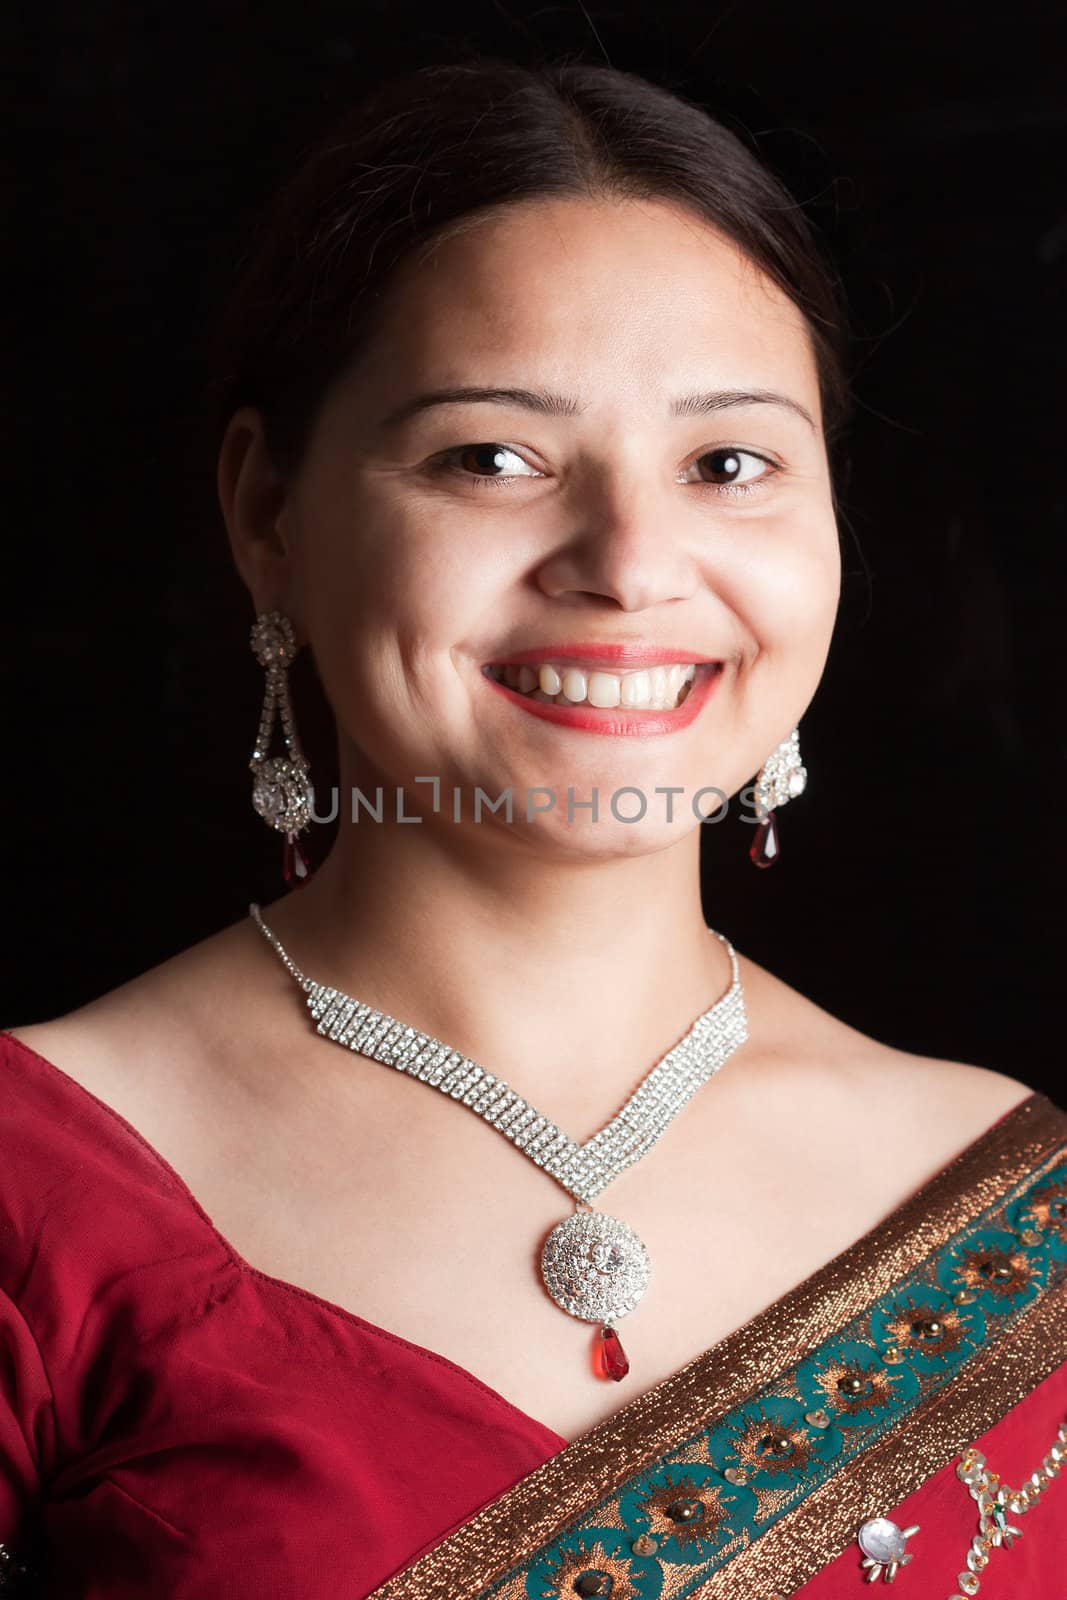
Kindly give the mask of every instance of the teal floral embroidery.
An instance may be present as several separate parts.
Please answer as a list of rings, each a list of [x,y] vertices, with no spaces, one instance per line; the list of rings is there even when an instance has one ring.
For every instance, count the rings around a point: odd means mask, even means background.
[[[1053,1258],[1060,1261],[1067,1260],[1067,1164],[1054,1169],[1036,1183],[1006,1211],[1006,1220],[1010,1226],[1019,1230],[1036,1229],[1041,1232],[1050,1249]]]
[[[791,1398],[771,1395],[733,1410],[709,1436],[707,1447],[709,1457],[720,1472],[740,1468],[745,1471],[753,1485],[762,1488],[787,1488],[809,1474],[813,1464],[827,1462],[840,1451],[841,1438],[837,1430],[818,1429],[805,1421],[803,1407]]]
[[[887,1295],[872,1308],[870,1326],[872,1338],[882,1347],[894,1346],[902,1351],[912,1371],[927,1373],[957,1367],[975,1352],[986,1336],[986,1318],[978,1302],[957,1305],[945,1291],[924,1286]]]
[[[668,1564],[686,1564],[708,1560],[735,1538],[738,1525],[754,1516],[758,1505],[753,1490],[728,1483],[714,1468],[697,1463],[667,1465],[633,1482],[620,1497],[619,1514],[634,1540],[646,1534],[657,1540],[657,1559]]]
[[[982,1229],[970,1234],[945,1252],[939,1264],[938,1280],[950,1294],[964,1291],[975,1296],[977,1304],[986,1312],[1002,1314],[1006,1311],[1017,1311],[1039,1293],[1048,1276],[1049,1254],[1046,1246],[1026,1247],[1015,1233],[997,1229]]]
[[[525,1590],[529,1600],[573,1600],[581,1592],[576,1586],[583,1576],[600,1575],[611,1580],[609,1600],[658,1600],[662,1590],[662,1570],[657,1560],[632,1554],[632,1536],[617,1529],[594,1527],[565,1535],[539,1557],[527,1576]]]
[[[707,1579],[816,1489],[955,1377],[977,1352],[991,1348],[1034,1299],[1067,1281],[1067,1161],[1062,1147],[1041,1176],[1031,1173],[969,1222],[876,1301],[834,1330],[801,1361],[606,1495],[542,1549],[493,1581],[480,1600],[568,1600],[597,1586],[613,1600],[682,1600],[698,1595]]]
[[[824,1410],[830,1415],[835,1430],[882,1422],[917,1394],[919,1385],[913,1371],[906,1365],[886,1366],[878,1350],[858,1340],[844,1340],[826,1347],[816,1358],[804,1362],[797,1371],[796,1383],[805,1400],[805,1409]]]

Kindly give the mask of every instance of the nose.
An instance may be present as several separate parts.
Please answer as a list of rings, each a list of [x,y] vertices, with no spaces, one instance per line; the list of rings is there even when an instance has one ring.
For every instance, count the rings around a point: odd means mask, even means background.
[[[592,598],[629,612],[691,597],[699,588],[700,576],[695,559],[671,518],[679,514],[677,506],[666,506],[661,498],[647,494],[618,495],[585,515],[580,530],[562,539],[538,567],[537,580],[542,591],[556,602],[588,605]]]

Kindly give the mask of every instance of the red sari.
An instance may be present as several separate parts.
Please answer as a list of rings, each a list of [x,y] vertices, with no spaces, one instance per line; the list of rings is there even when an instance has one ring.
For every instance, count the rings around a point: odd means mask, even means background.
[[[1001,1506],[1001,1520],[1018,1529],[971,1558],[987,1600],[1051,1600],[1067,1591],[1067,1484],[1056,1481],[1067,1419],[1067,1113],[1034,1092],[862,1239],[706,1353],[570,1444],[454,1363],[245,1263],[219,1234],[176,1173],[121,1116],[23,1043],[0,1032],[0,1535],[13,1591],[60,1600],[240,1600],[489,1600],[571,1600],[596,1581],[613,1600],[673,1600],[684,1595],[845,1600],[868,1579],[856,1530],[873,1517],[918,1527],[899,1575],[903,1600],[943,1600],[959,1592],[980,1511],[958,1469],[970,1446],[1012,1491],[1040,1473],[1029,1510]]]

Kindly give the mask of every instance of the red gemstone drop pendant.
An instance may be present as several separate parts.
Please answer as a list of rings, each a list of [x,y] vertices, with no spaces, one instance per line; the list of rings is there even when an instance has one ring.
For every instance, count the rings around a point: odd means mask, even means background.
[[[299,887],[304,885],[312,875],[310,864],[302,849],[295,833],[290,832],[286,834],[283,856],[283,879],[291,887]]]
[[[608,1380],[620,1381],[629,1373],[629,1362],[617,1333],[611,1325],[604,1325],[600,1332],[600,1346],[599,1350],[601,1375]]]
[[[780,853],[780,849],[774,810],[763,816],[757,827],[757,832],[749,851],[750,859],[756,867],[764,868],[773,865]]]

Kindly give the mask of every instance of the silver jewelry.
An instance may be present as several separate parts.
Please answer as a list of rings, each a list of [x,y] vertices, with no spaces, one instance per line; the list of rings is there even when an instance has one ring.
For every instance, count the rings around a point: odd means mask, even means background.
[[[899,1569],[912,1561],[914,1554],[905,1550],[906,1541],[921,1529],[917,1524],[903,1529],[895,1522],[883,1515],[865,1521],[858,1531],[857,1538],[863,1557],[861,1567],[867,1572],[867,1582],[876,1582],[881,1575],[886,1583],[894,1581]]]
[[[251,650],[267,673],[258,734],[249,767],[253,774],[252,805],[266,823],[287,836],[283,856],[283,878],[288,885],[299,886],[311,876],[310,866],[297,837],[310,824],[314,793],[309,777],[309,767],[296,731],[288,685],[288,668],[298,652],[292,625],[287,616],[275,611],[258,615],[250,634]],[[280,713],[286,755],[268,757],[276,710]]]
[[[808,773],[800,758],[798,727],[790,735],[777,746],[761,767],[754,786],[759,821],[756,834],[749,852],[750,858],[757,867],[770,867],[781,854],[774,812],[805,791]]]
[[[726,946],[733,979],[727,992],[695,1021],[683,1038],[656,1063],[614,1117],[581,1146],[495,1075],[450,1046],[345,993],[312,980],[298,968],[252,902],[249,914],[302,990],[317,1032],[352,1050],[404,1072],[461,1102],[499,1131],[575,1198],[575,1214],[553,1227],[542,1247],[541,1272],[546,1290],[557,1305],[579,1319],[602,1324],[600,1369],[603,1376],[621,1380],[629,1367],[613,1324],[637,1305],[646,1288],[651,1266],[645,1245],[626,1223],[592,1208],[592,1202],[617,1177],[649,1151],[695,1093],[749,1037],[737,955],[726,935],[708,929]]]

